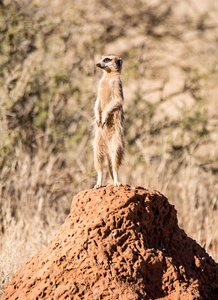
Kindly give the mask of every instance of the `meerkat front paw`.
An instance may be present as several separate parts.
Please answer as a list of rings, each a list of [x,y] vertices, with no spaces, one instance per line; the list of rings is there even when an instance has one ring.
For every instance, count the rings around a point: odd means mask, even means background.
[[[103,129],[105,125],[106,121],[106,120],[102,118],[101,126],[102,128]]]
[[[98,127],[101,127],[101,121],[100,120],[96,120],[96,123]]]
[[[107,115],[103,113],[101,121],[103,122],[101,122],[102,124],[102,129],[103,129],[107,121]]]

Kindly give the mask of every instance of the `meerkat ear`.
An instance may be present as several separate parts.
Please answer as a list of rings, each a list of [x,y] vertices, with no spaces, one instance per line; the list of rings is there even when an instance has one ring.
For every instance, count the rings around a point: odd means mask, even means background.
[[[122,62],[123,62],[121,58],[117,59],[117,63],[116,61],[118,67],[121,67],[122,66]]]

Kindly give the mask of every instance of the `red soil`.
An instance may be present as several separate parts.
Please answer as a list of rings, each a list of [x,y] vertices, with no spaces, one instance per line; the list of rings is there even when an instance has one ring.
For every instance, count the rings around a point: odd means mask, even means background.
[[[38,255],[32,258],[17,272],[12,280],[8,285],[2,299],[97,299],[121,299],[125,300],[146,299],[211,299],[218,299],[218,271],[217,266],[213,259],[207,254],[203,248],[190,238],[179,228],[175,209],[162,194],[153,190],[149,191],[140,187],[115,187],[111,185],[97,190],[93,189],[80,192],[73,200],[70,214],[63,225],[52,239],[48,247]]]

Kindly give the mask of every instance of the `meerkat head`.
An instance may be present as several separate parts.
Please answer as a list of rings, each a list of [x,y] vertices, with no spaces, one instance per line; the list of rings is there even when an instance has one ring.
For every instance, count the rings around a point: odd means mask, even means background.
[[[122,59],[117,56],[112,55],[108,55],[106,56],[102,56],[102,59],[95,65],[98,67],[109,73],[112,72],[121,72],[122,66]]]

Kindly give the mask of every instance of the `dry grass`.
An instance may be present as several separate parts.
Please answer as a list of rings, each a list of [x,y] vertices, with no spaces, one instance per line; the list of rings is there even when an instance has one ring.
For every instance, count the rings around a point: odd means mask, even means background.
[[[125,120],[126,152],[125,161],[120,171],[120,179],[125,183],[157,189],[167,196],[177,209],[179,222],[189,236],[197,240],[214,258],[218,260],[217,177],[217,143],[218,139],[217,120],[218,39],[217,4],[212,1],[178,1],[176,6],[173,1],[139,1],[137,6],[130,1],[106,1],[100,2],[93,0],[73,2],[69,1],[11,1],[7,0],[0,8],[0,28],[3,33],[0,37],[0,107],[1,111],[0,128],[0,253],[1,269],[0,296],[13,274],[28,258],[44,248],[63,222],[69,211],[73,196],[82,189],[90,188],[95,184],[96,173],[93,167],[92,143],[92,119],[97,83],[101,74],[96,72],[94,64],[102,53],[116,53],[124,59],[123,78],[125,102]]]

